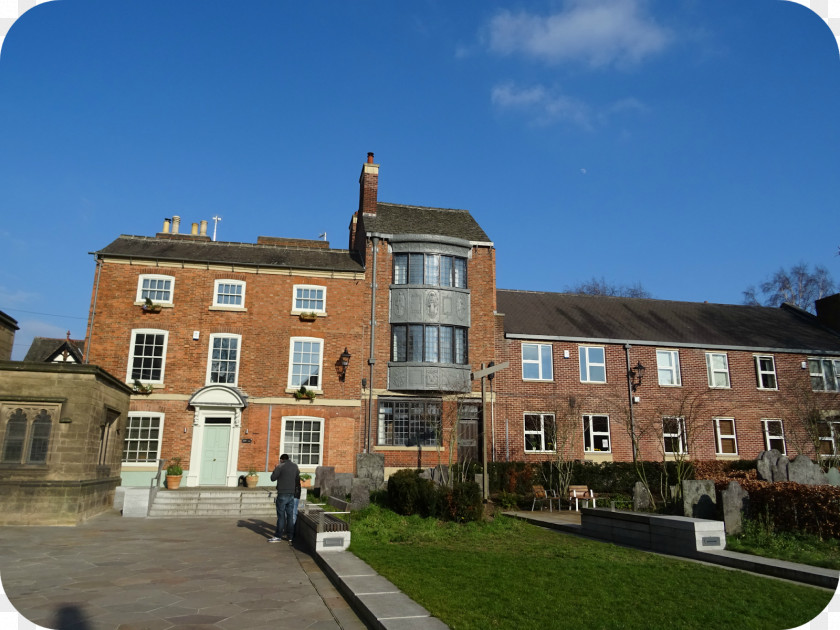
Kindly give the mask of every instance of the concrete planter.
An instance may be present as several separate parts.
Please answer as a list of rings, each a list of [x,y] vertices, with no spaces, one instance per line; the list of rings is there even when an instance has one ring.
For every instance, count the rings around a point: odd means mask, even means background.
[[[246,488],[252,488],[257,487],[259,480],[259,475],[249,475],[245,477]]]

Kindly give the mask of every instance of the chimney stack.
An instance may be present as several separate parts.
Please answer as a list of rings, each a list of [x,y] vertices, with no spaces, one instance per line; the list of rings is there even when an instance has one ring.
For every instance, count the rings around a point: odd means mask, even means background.
[[[208,224],[207,220],[202,220],[200,223],[200,235],[203,236],[207,236],[207,228]]]
[[[180,220],[180,216],[176,215],[173,215],[172,220],[172,233],[174,234],[178,234],[179,232]]]
[[[170,229],[170,220],[169,218],[165,218],[163,224],[162,233],[167,234],[169,233]]]
[[[199,231],[199,227],[198,223],[193,222],[191,225],[191,235],[196,236],[198,235]]]
[[[371,151],[367,153],[367,161],[363,166],[359,181],[360,187],[359,212],[366,214],[375,215],[376,213],[378,190],[378,182],[379,164],[373,163],[374,155]]]

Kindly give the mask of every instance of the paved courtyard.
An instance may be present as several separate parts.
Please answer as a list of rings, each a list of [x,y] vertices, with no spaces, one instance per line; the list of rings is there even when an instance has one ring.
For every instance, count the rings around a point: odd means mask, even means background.
[[[110,511],[76,527],[0,527],[0,577],[7,597],[23,616],[40,626],[65,630],[206,629],[298,629],[331,630],[339,628],[359,630],[365,627],[307,552],[284,543],[267,544],[266,539],[273,533],[273,524],[261,519],[131,519]]]

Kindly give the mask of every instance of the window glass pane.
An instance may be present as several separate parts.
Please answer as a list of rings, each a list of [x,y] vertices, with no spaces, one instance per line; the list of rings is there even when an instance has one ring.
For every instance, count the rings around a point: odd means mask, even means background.
[[[392,353],[392,360],[402,362],[406,361],[407,352],[406,341],[407,327],[396,325],[392,327],[393,342]]]
[[[408,284],[422,284],[424,279],[424,258],[423,254],[409,254]]]
[[[423,358],[423,325],[409,325],[408,328],[407,355],[407,361],[412,362],[422,362]]]
[[[467,340],[467,331],[463,328],[453,328],[454,342],[454,363],[463,365],[468,363]]]
[[[291,385],[294,387],[313,387],[317,388],[319,385],[320,361],[320,355],[321,341],[295,341],[293,348],[293,360]]]
[[[453,283],[453,258],[450,256],[440,256],[440,285],[446,287],[451,287]]]
[[[213,342],[210,377],[210,382],[217,383],[236,384],[236,378],[238,359],[238,339],[226,337],[215,337]]]
[[[394,284],[406,284],[408,275],[408,258],[407,254],[394,254]]]
[[[162,378],[162,365],[164,334],[136,333],[134,343],[132,363],[131,379],[143,381],[160,382]]]
[[[430,362],[435,363],[439,362],[438,351],[438,326],[426,326],[425,331],[425,354],[424,358],[426,362]]]
[[[324,311],[324,289],[321,287],[296,287],[295,310],[315,311],[320,312]]]
[[[216,304],[221,305],[229,305],[242,306],[242,292],[243,286],[238,283],[224,283],[220,282],[217,286]]]
[[[453,352],[453,328],[450,326],[442,326],[440,329],[440,361],[443,363],[455,363]]]
[[[30,440],[28,463],[46,463],[51,427],[51,420],[45,409],[40,411],[33,423]]]
[[[299,465],[320,465],[321,435],[321,423],[300,419],[288,419],[285,421],[284,442],[283,449],[290,455],[290,459]]]
[[[541,379],[550,380],[553,378],[551,346],[547,345],[540,346],[541,354],[541,368],[542,372]]]
[[[11,416],[7,423],[3,449],[3,462],[16,463],[21,463],[23,454],[23,448],[27,426],[27,420],[26,415],[22,409],[17,409]]]
[[[467,288],[466,267],[466,259],[462,258],[453,258],[454,272],[454,286],[458,288]]]
[[[426,254],[425,259],[425,271],[424,284],[433,285],[439,285],[440,256],[436,254]]]

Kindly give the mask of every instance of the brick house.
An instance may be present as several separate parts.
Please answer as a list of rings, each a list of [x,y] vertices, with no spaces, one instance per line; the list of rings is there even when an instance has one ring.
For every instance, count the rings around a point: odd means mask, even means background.
[[[89,321],[87,360],[119,376],[134,388],[128,420],[122,477],[124,485],[146,485],[156,471],[158,458],[181,457],[186,486],[236,485],[245,470],[271,471],[281,452],[288,452],[304,471],[313,472],[318,465],[334,466],[338,472],[354,472],[357,452],[383,452],[387,469],[440,462],[448,455],[444,426],[454,412],[469,416],[464,424],[476,427],[477,399],[459,404],[471,393],[470,364],[494,358],[495,262],[493,245],[466,211],[378,203],[378,169],[370,153],[361,173],[359,210],[351,218],[348,249],[333,249],[325,242],[259,236],[255,244],[216,242],[206,235],[206,222],[193,225],[189,234],[180,233],[180,217],[165,220],[163,230],[153,237],[123,235],[95,253],[97,263]],[[312,397],[296,398],[302,386]]]
[[[840,366],[840,325],[831,308],[839,296],[818,302],[818,317],[788,305],[776,308],[504,290],[497,290],[499,316],[497,361],[510,361],[510,368],[499,372],[495,381],[495,442],[492,450],[495,460],[538,460],[554,457],[555,443],[565,447],[570,458],[591,461],[630,461],[633,457],[632,434],[636,436],[638,457],[650,460],[672,459],[681,455],[700,460],[751,458],[772,447],[786,453],[831,456],[840,453],[840,383],[835,376]],[[808,419],[816,411],[819,421],[809,424]]]

